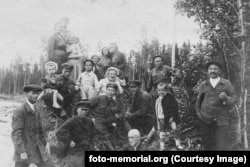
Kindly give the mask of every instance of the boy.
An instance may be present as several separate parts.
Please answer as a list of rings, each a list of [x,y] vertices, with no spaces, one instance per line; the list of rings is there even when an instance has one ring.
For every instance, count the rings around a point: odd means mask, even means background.
[[[177,129],[177,125],[180,121],[178,113],[178,104],[174,96],[170,94],[168,86],[166,83],[161,82],[157,84],[157,92],[159,96],[156,100],[155,107],[155,111],[153,121],[154,121],[154,125],[152,129],[148,135],[146,140],[149,140],[153,134],[157,131],[159,131],[160,143],[160,149],[161,151],[165,149],[164,145],[166,132],[170,124],[170,128],[174,131]],[[178,149],[183,149],[181,145],[180,146],[180,141],[179,139],[175,139],[176,145]]]

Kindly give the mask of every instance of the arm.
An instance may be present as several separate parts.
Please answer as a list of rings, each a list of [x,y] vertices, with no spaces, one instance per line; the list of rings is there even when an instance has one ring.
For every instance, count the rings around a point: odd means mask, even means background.
[[[199,116],[200,114],[201,105],[205,95],[206,94],[202,92],[202,84],[199,88],[197,99],[195,105],[195,110],[197,115]]]
[[[96,75],[94,75],[94,85],[95,89],[98,89],[98,83],[99,85],[98,79]]]
[[[74,128],[73,119],[75,118],[72,118],[68,120],[61,125],[56,132],[57,139],[65,144],[69,144],[71,140],[70,137],[70,131]]]
[[[49,60],[54,60],[53,55],[54,57],[53,53],[54,55],[54,50],[56,41],[54,36],[51,36],[49,39],[48,43],[49,51],[48,52],[48,56]]]
[[[147,92],[150,92],[152,88],[153,84],[152,75],[152,70],[149,75],[149,78],[147,84]]]
[[[230,83],[229,87],[229,91],[227,96],[225,96],[225,104],[231,106],[235,105],[237,102],[237,97],[235,91],[235,90],[232,84]]]
[[[14,111],[12,118],[12,122],[11,127],[12,125],[12,131],[11,135],[14,146],[16,152],[20,154],[26,152],[24,145],[23,139],[24,127],[24,113],[23,109],[18,109]]]
[[[76,86],[80,86],[82,78],[82,75],[80,74],[76,82]]]

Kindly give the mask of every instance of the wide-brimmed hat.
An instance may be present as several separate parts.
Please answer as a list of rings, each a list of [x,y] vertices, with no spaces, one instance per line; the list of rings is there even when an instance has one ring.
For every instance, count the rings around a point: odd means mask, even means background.
[[[42,91],[43,90],[41,86],[37,85],[31,85],[33,84],[29,85],[25,85],[23,88],[24,93],[25,92],[34,91]]]

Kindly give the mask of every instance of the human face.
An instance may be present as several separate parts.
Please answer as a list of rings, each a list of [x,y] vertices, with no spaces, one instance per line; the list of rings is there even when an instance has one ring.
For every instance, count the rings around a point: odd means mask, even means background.
[[[68,69],[63,69],[62,72],[62,76],[63,74],[64,78],[69,78],[69,76],[70,76],[72,71]]]
[[[106,95],[109,97],[113,97],[115,95],[116,91],[113,87],[108,87],[106,90]]]
[[[108,48],[103,48],[102,50],[102,54],[106,56],[107,54],[108,56],[109,52]]]
[[[47,73],[50,75],[54,74],[56,71],[55,67],[53,66],[49,66],[47,70]]]
[[[128,137],[128,141],[129,139],[130,146],[135,147],[140,143],[140,140],[138,136],[133,134],[129,134]]]
[[[110,69],[109,74],[108,76],[109,80],[114,81],[116,79],[117,75],[116,71],[115,70],[111,70]]]
[[[139,88],[140,87],[136,87],[138,86],[132,84],[132,85],[129,86],[129,89],[132,95],[135,95]]]
[[[220,70],[218,66],[214,65],[210,65],[208,68],[208,74],[210,78],[217,78],[219,76]]]
[[[89,110],[89,109],[81,106],[77,108],[77,112],[78,116],[86,116],[88,114]]]
[[[92,61],[96,64],[100,63],[99,62],[99,58],[96,56],[95,55],[92,59]]]
[[[167,92],[166,88],[165,90],[165,85],[160,85],[162,86],[157,86],[157,89],[158,95],[162,97],[165,96],[165,95]]]
[[[29,91],[29,93],[28,91],[26,95],[28,100],[31,104],[35,104],[39,95],[41,92],[42,91]]]
[[[57,24],[55,28],[56,33],[61,34],[63,31],[64,30],[64,26],[61,24]]]
[[[52,89],[50,88],[46,88],[46,92],[48,93],[52,93]]]
[[[115,45],[111,44],[109,49],[110,49],[111,54],[112,53],[115,53],[117,51],[117,47]]]
[[[158,57],[156,59],[155,57],[154,64],[156,68],[158,68],[162,66],[163,65],[163,61],[162,58]]]
[[[92,71],[93,67],[92,63],[90,62],[86,62],[85,65],[85,70],[88,72]]]

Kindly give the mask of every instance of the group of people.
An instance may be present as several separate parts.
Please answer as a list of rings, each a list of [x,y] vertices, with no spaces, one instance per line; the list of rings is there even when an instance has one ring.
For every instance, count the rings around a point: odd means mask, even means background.
[[[124,54],[118,50],[117,44],[112,43],[109,48],[103,48],[101,57],[94,55],[89,59],[85,59],[82,66],[72,61],[73,59],[79,61],[79,55],[75,56],[73,51],[67,53],[64,38],[60,33],[64,28],[61,24],[56,25],[57,33],[53,36],[54,40],[50,39],[51,47],[49,51],[49,60],[45,67],[47,74],[42,81],[40,86],[36,85],[27,85],[23,87],[27,97],[25,103],[19,108],[14,111],[12,123],[12,138],[15,149],[15,155],[16,167],[24,167],[33,164],[39,167],[54,166],[50,158],[52,145],[50,138],[52,133],[55,137],[58,143],[62,143],[66,151],[62,157],[67,158],[67,165],[70,167],[79,167],[84,165],[84,151],[89,150],[95,150],[95,141],[100,137],[109,146],[110,150],[136,151],[141,150],[147,150],[146,145],[141,142],[141,136],[146,136],[144,142],[150,141],[153,135],[157,134],[159,140],[160,150],[165,150],[165,140],[166,136],[170,130],[175,132],[180,121],[178,110],[178,103],[171,89],[171,76],[173,73],[173,69],[163,64],[163,57],[159,56],[155,56],[153,60],[155,67],[150,72],[146,91],[142,91],[140,81],[136,80],[126,81],[125,66],[126,68],[126,59]],[[227,80],[219,77],[221,67],[219,63],[215,62],[210,62],[207,67],[208,73],[208,80],[203,82],[200,87],[196,105],[197,114],[201,121],[202,135],[203,146],[205,150],[224,150],[228,149],[230,132],[229,123],[229,118],[237,99],[232,84]],[[111,141],[112,133],[112,129],[119,124],[128,134],[128,138],[129,144],[123,147],[118,149],[113,146]],[[131,102],[125,111],[121,99],[127,84],[131,98]],[[181,150],[183,149],[178,135],[175,135],[175,143],[177,148]]]

